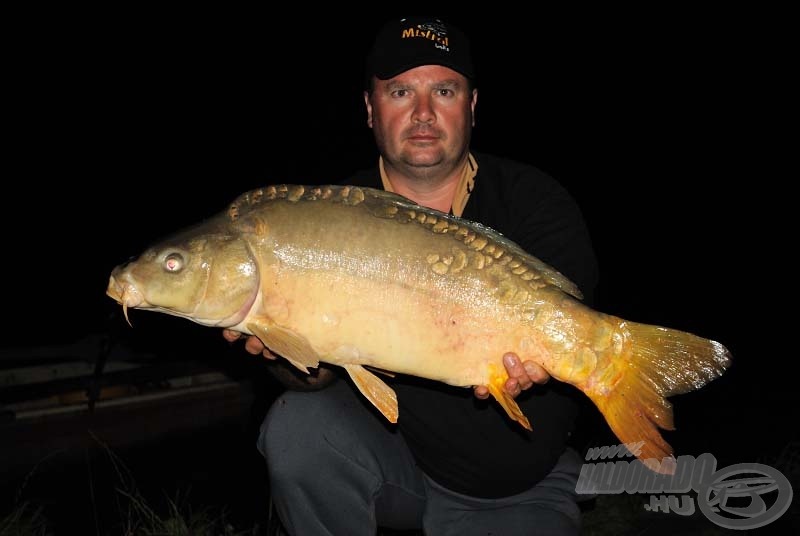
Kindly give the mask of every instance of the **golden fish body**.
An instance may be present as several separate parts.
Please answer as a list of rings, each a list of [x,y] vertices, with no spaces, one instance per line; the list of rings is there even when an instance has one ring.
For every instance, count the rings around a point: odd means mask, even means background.
[[[509,350],[540,364],[556,379],[576,386],[594,401],[617,436],[625,444],[644,443],[639,455],[652,469],[668,473],[672,465],[657,463],[673,453],[656,428],[672,429],[672,410],[666,397],[696,389],[722,374],[730,359],[723,345],[684,332],[630,322],[590,309],[581,303],[579,290],[565,277],[491,229],[420,206],[400,196],[374,189],[340,186],[277,185],[241,194],[225,211],[147,250],[134,262],[113,269],[107,293],[127,308],[150,309],[184,317],[205,325],[229,328],[257,336],[271,349],[304,371],[323,362],[344,367],[364,395],[391,421],[397,421],[397,402],[393,390],[364,366],[431,379],[457,386],[485,385],[511,417],[530,429],[530,424],[517,405],[501,388],[507,377],[501,358]]]

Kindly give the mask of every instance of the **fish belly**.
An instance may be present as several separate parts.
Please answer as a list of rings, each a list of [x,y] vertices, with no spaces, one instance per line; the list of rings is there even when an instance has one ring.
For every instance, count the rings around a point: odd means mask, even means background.
[[[356,279],[333,273],[294,273],[281,275],[278,284],[271,284],[269,293],[264,293],[264,313],[278,325],[305,337],[323,361],[337,365],[358,364],[419,376],[458,386],[468,386],[486,383],[489,362],[498,362],[504,348],[509,349],[509,326],[500,326],[488,318],[477,315],[458,303],[447,301],[409,286],[372,280]]]

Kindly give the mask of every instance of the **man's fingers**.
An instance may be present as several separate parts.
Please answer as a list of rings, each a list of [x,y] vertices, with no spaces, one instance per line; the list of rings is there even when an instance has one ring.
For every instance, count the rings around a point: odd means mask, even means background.
[[[535,384],[546,384],[550,377],[547,371],[542,367],[536,363],[530,360],[523,363],[518,356],[514,352],[509,352],[503,355],[503,362],[509,376],[504,386],[507,393],[515,397],[525,390],[529,389]]]
[[[245,350],[250,353],[254,355],[258,355],[262,353],[265,349],[265,347],[261,341],[257,337],[253,336],[249,336],[245,343]]]
[[[241,336],[241,333],[233,330],[227,329],[223,329],[222,333],[224,338],[229,342],[234,342],[238,340]]]
[[[479,386],[475,386],[474,389],[474,393],[475,397],[480,399],[484,399],[488,398],[490,393],[489,392],[488,388],[485,386],[481,385]]]
[[[277,356],[271,353],[265,346],[256,336],[250,335],[245,340],[245,350],[249,353],[255,355],[262,355],[266,358],[273,360],[277,359]],[[232,343],[240,339],[243,334],[239,332],[228,329],[223,329],[223,336],[227,341]]]
[[[518,396],[522,392],[523,388],[521,387],[520,383],[516,378],[510,378],[505,381],[504,388],[506,392],[514,397]]]
[[[535,363],[531,361],[526,361],[523,365],[526,371],[528,378],[534,383],[539,384],[543,384],[547,383],[550,378],[550,376],[544,368]]]
[[[514,395],[519,394],[519,390],[524,390],[529,388],[534,384],[530,378],[526,369],[516,354],[512,353],[506,353],[503,357],[503,361],[509,376],[505,386],[508,393]]]

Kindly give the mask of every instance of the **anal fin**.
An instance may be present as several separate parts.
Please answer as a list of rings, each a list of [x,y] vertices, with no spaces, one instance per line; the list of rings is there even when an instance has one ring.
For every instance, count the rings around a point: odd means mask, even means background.
[[[319,364],[319,356],[305,337],[298,333],[278,326],[267,320],[248,323],[247,328],[265,344],[269,350],[283,357],[293,365],[303,372],[308,373],[308,367],[316,368]]]
[[[530,431],[532,428],[529,421],[517,404],[513,397],[504,390],[504,385],[508,377],[507,373],[499,368],[492,364],[489,369],[490,370],[489,381],[487,385],[488,390],[506,412],[511,419],[519,423],[525,428]]]
[[[347,364],[342,366],[348,373],[353,381],[360,391],[390,422],[395,423],[397,422],[399,412],[396,394],[393,389],[372,373],[360,365]]]

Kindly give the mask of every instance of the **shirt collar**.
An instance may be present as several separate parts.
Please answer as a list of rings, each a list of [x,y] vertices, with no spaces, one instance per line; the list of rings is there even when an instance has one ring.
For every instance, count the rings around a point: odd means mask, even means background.
[[[451,208],[451,213],[461,218],[470,195],[474,189],[475,180],[478,169],[478,165],[473,155],[469,153],[461,176],[456,188]],[[385,169],[383,157],[379,157],[379,167],[383,188],[389,192],[394,192]]]

